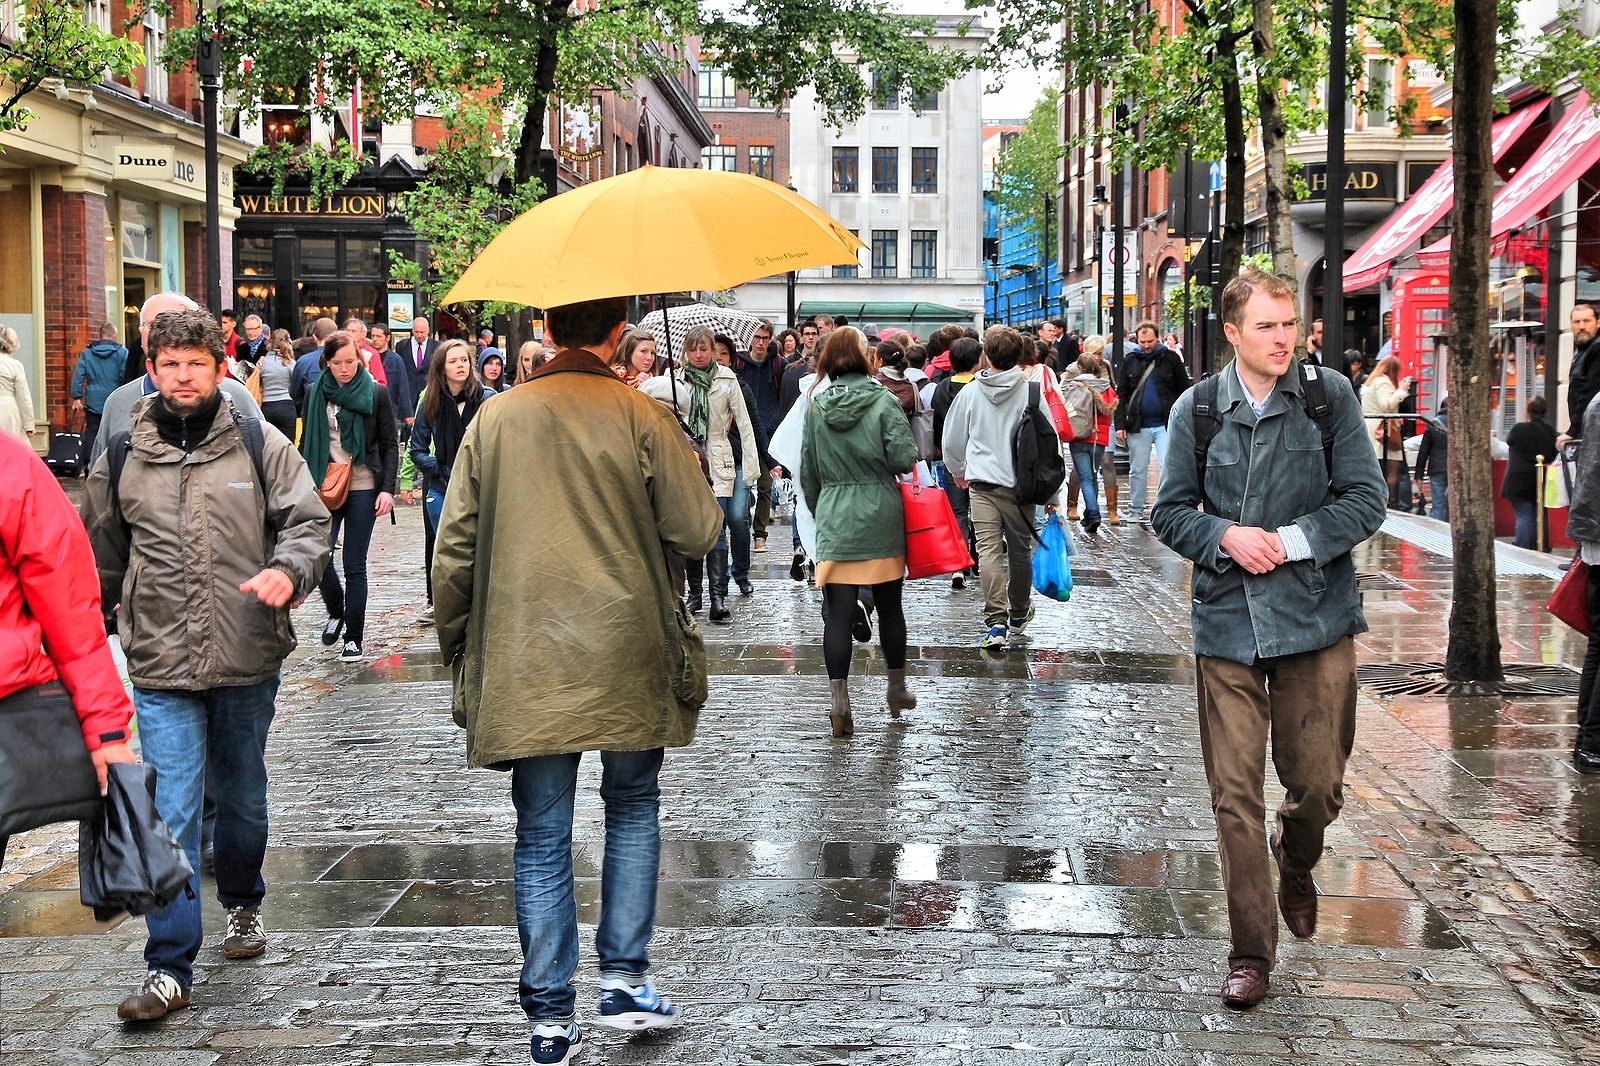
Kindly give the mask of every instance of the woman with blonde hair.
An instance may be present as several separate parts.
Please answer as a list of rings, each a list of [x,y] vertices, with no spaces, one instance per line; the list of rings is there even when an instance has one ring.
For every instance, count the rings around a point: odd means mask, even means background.
[[[530,379],[532,375],[545,361],[544,349],[539,341],[530,340],[523,343],[519,348],[512,386],[519,385]]]
[[[298,412],[290,391],[293,369],[296,358],[292,339],[288,331],[280,328],[272,331],[266,347],[256,365],[259,372],[260,402],[264,418],[292,441],[295,437]]]
[[[1410,395],[1413,379],[1409,376],[1400,377],[1400,364],[1397,357],[1391,355],[1379,360],[1361,389],[1361,403],[1363,415],[1391,415],[1399,412],[1401,406]],[[1405,466],[1403,420],[1391,418],[1369,418],[1368,432],[1384,472],[1389,489],[1389,508],[1400,507],[1400,482]]]
[[[16,331],[8,326],[0,326],[0,430],[24,439],[35,434],[33,402],[24,367],[14,355],[21,343]]]

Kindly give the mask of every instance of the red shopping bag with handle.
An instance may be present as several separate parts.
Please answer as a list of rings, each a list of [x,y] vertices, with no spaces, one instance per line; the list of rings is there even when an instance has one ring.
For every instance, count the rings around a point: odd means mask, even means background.
[[[1558,619],[1586,636],[1590,634],[1590,622],[1588,608],[1588,568],[1581,559],[1576,559],[1560,581],[1545,605],[1546,609]]]
[[[907,579],[915,579],[960,572],[972,566],[973,562],[966,540],[944,491],[932,485],[922,485],[917,472],[913,470],[911,481],[899,483],[904,513]]]

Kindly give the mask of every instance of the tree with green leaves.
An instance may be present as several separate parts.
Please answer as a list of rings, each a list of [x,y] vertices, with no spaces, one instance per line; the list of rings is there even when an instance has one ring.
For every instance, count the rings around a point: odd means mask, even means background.
[[[8,42],[0,40],[0,132],[24,130],[34,115],[22,100],[53,78],[69,84],[92,85],[108,74],[125,79],[143,62],[143,49],[136,43],[104,31],[85,22],[85,5],[67,0],[29,0],[21,9],[17,34]]]
[[[1022,226],[1041,243],[1041,262],[1048,262],[1059,226],[1053,207],[1059,183],[1059,165],[1064,152],[1058,133],[1058,114],[1060,91],[1048,88],[1031,110],[1024,128],[1007,143],[997,159],[994,178],[998,208],[1003,224]]]

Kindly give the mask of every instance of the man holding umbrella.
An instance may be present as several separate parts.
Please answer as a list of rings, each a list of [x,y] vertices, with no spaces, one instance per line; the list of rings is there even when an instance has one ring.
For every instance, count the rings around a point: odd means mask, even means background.
[[[585,751],[600,751],[606,823],[602,900],[596,939],[601,981],[597,1024],[626,1031],[674,1025],[678,1012],[648,977],[660,857],[659,784],[664,749],[690,743],[705,696],[704,657],[691,621],[681,614],[667,553],[703,558],[719,539],[724,517],[684,433],[667,408],[625,385],[607,366],[623,331],[627,301],[611,297],[546,309],[546,337],[559,351],[523,384],[483,407],[464,432],[441,517],[433,567],[436,624],[444,660],[453,666],[455,720],[466,728],[469,766],[509,770],[516,817],[515,902],[524,959],[518,997],[530,1022],[533,1063],[567,1064],[582,1042],[572,978],[580,957],[572,861],[573,814],[579,762]],[[530,639],[529,618],[551,619],[537,639]],[[529,543],[553,547],[530,553]]]

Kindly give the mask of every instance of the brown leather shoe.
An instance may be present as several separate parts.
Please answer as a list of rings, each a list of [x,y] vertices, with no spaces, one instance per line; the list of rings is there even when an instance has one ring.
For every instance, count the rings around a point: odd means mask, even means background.
[[[1281,914],[1287,927],[1294,936],[1303,939],[1311,938],[1316,932],[1318,900],[1317,891],[1310,873],[1293,873],[1286,869],[1279,841],[1274,837],[1272,844],[1272,852],[1278,865],[1279,879],[1278,900]]]
[[[1225,1007],[1232,1010],[1245,1010],[1253,1007],[1262,1001],[1268,994],[1268,977],[1261,971],[1253,967],[1241,966],[1233,969],[1225,980],[1222,991],[1222,1000]]]

